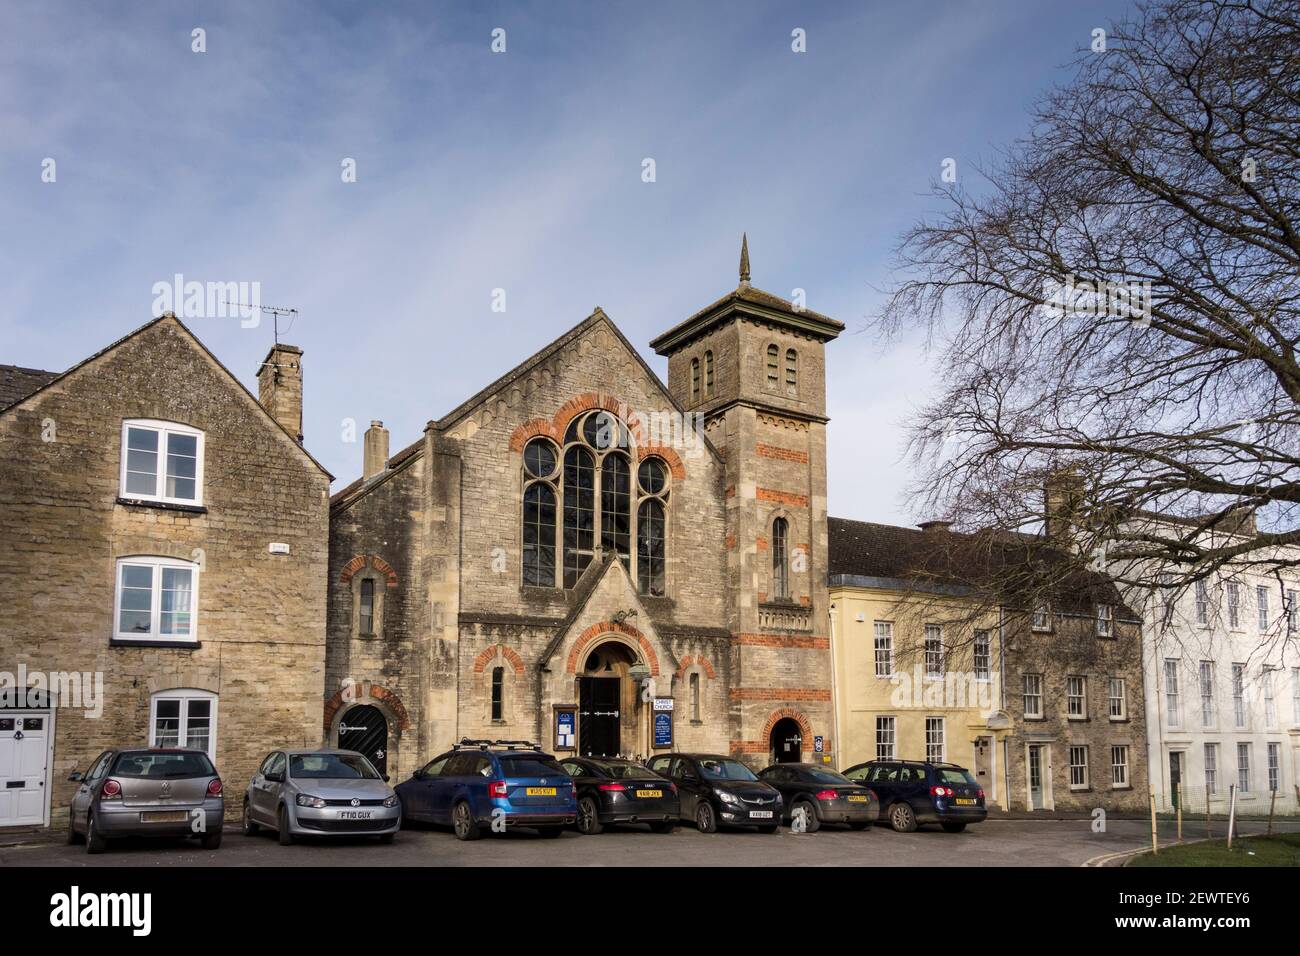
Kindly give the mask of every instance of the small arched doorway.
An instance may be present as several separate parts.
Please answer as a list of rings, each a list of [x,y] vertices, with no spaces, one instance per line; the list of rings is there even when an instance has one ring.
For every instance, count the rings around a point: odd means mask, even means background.
[[[802,733],[798,722],[792,718],[787,717],[778,720],[771,731],[770,744],[774,762],[779,763],[792,763],[801,762],[802,746]]]
[[[637,663],[636,655],[623,642],[607,641],[586,655],[578,682],[579,712],[578,744],[580,753],[585,756],[616,756],[629,750],[623,745],[626,733],[635,729],[635,690],[628,678],[631,667]]]
[[[379,709],[370,705],[357,705],[344,712],[338,728],[338,748],[360,753],[367,757],[380,774],[386,774],[388,728],[386,719]]]

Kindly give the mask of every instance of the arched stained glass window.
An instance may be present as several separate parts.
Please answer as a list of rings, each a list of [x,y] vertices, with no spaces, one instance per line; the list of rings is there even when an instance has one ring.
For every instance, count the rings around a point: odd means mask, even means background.
[[[595,545],[595,468],[593,455],[581,446],[569,447],[565,454],[563,482],[564,486],[563,498],[564,588],[571,588],[594,557]]]

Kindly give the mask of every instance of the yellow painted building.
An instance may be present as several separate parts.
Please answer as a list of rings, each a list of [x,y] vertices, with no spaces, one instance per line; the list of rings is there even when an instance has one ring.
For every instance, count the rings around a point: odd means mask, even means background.
[[[983,786],[989,807],[1007,808],[1006,739],[1012,727],[1004,706],[999,612],[982,609],[959,588],[891,576],[892,564],[913,548],[914,530],[830,519],[843,527],[832,528],[833,552],[830,572],[831,637],[834,667],[834,709],[841,770],[872,759],[944,760],[967,767]]]

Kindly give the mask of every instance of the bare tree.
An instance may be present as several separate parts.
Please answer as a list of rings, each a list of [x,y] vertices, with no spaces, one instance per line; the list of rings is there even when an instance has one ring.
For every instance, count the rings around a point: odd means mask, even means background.
[[[1085,555],[1105,545],[1108,569],[1121,583],[1177,589],[1228,566],[1276,572],[1300,562],[1300,524],[1300,366],[1295,351],[1300,328],[1300,1],[1283,0],[1167,0],[1144,6],[1075,59],[1071,80],[1040,100],[1025,138],[1012,145],[974,188],[935,186],[946,211],[908,231],[899,247],[901,278],[879,319],[892,335],[922,327],[941,348],[942,392],[915,420],[910,446],[926,517],[949,516],[963,529],[1039,530],[1045,487],[1056,481],[1057,501]]]

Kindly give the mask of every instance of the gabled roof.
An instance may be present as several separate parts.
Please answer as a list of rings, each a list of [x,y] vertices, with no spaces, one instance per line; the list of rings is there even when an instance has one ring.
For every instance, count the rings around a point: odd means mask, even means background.
[[[684,415],[687,411],[674,397],[663,382],[609,316],[598,305],[588,317],[460,404],[441,418],[428,423],[428,427],[442,432],[456,425],[494,394],[501,392],[596,326],[603,323],[636,361],[673,410]],[[392,471],[420,454],[423,447],[423,437],[390,458],[386,471],[370,482],[358,478],[331,496],[331,508],[341,506],[385,479]],[[708,436],[701,436],[707,449],[719,462],[722,458]]]
[[[91,355],[62,373],[42,373],[53,376],[8,406],[0,404],[0,414],[4,414],[13,408],[57,382],[72,376],[135,337],[164,322],[174,323],[185,335],[191,343],[238,387],[275,428],[285,435],[296,449],[332,481],[333,476],[280,424],[251,392],[202,342],[174,313],[169,312],[151,320]]]
[[[808,309],[797,307],[790,301],[752,286],[743,280],[740,286],[651,341],[650,346],[660,355],[668,354],[717,325],[739,316],[780,326],[818,339],[824,342],[835,338],[846,328],[842,322]]]
[[[6,408],[25,398],[57,377],[60,373],[9,365],[0,365],[0,409]]]

